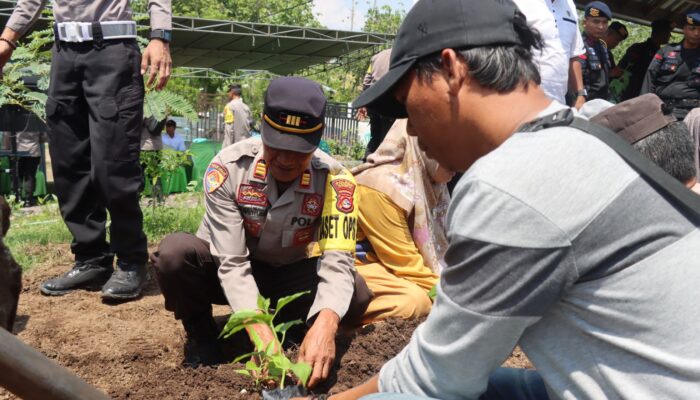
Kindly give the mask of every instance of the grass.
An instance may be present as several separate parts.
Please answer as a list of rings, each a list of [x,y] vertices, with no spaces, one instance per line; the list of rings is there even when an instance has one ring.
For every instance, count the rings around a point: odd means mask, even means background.
[[[12,253],[15,259],[25,271],[49,263],[69,263],[73,260],[69,248],[72,237],[61,217],[56,203],[52,202],[39,207],[40,211],[32,213],[27,213],[18,208],[13,208],[11,227],[4,241]],[[141,204],[144,216],[144,230],[149,240],[149,246],[156,245],[167,234],[178,231],[195,233],[201,220],[204,210],[201,193],[187,193],[169,196],[165,205],[153,207],[146,204]]]

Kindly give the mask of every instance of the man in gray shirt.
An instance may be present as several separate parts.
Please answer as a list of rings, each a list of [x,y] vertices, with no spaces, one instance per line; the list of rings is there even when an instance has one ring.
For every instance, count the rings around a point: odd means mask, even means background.
[[[165,86],[170,75],[171,0],[149,0],[151,39],[142,56],[136,41],[136,28],[128,0],[67,1],[55,0],[53,4],[56,40],[52,52],[51,80],[46,105],[46,114],[55,187],[63,219],[74,237],[71,247],[75,257],[74,267],[62,276],[48,280],[41,285],[42,294],[61,295],[80,288],[102,288],[102,297],[107,300],[123,301],[138,298],[147,278],[146,265],[148,255],[138,191],[143,179],[139,163],[139,152],[143,113],[144,83],[142,76],[150,69],[147,85],[154,84],[158,91]],[[20,0],[0,37],[0,70],[6,64],[19,40],[39,17],[46,0]],[[107,211],[111,217],[110,234],[111,244],[106,241]],[[115,253],[118,259],[116,273],[112,265]]]
[[[542,44],[510,0],[419,0],[404,20],[394,44],[390,71],[354,103],[397,117],[408,117],[408,129],[428,154],[449,169],[466,172],[455,189],[448,219],[449,245],[433,309],[404,350],[384,366],[377,378],[337,398],[353,397],[376,391],[401,393],[384,398],[402,398],[407,395],[444,399],[547,399],[688,399],[700,394],[700,346],[695,333],[700,327],[696,293],[700,280],[700,219],[639,175],[617,153],[595,137],[568,125],[560,116],[572,111],[547,99],[539,86],[539,76],[531,52]],[[537,370],[499,369],[516,345],[520,345]]]

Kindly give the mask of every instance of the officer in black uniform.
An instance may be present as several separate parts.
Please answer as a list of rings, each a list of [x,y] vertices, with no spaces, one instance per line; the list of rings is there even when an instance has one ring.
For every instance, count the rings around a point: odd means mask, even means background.
[[[605,43],[602,39],[606,34],[609,22],[612,17],[612,13],[607,5],[600,1],[595,1],[586,5],[584,16],[584,31],[582,35],[586,52],[577,58],[581,64],[587,100],[598,99],[607,99],[609,95],[609,83],[610,63]]]
[[[46,113],[55,188],[63,218],[73,237],[71,249],[75,257],[74,267],[62,275],[44,282],[39,289],[46,295],[62,295],[76,289],[89,288],[102,289],[102,297],[107,300],[129,300],[139,297],[147,277],[146,264],[148,257],[146,236],[143,231],[138,189],[142,181],[139,159],[140,140],[143,120],[144,80],[142,76],[150,68],[149,85],[159,76],[156,89],[164,88],[170,74],[171,0],[149,0],[149,9],[151,28],[150,41],[142,56],[136,40],[136,28],[128,0],[96,0],[89,2],[57,0],[52,2],[55,21],[55,42],[53,49]],[[0,38],[0,70],[18,45],[18,41],[38,18],[47,1],[19,0]],[[107,211],[111,216],[110,243],[107,242]],[[115,253],[117,257],[116,272],[113,265]]]
[[[686,15],[685,24],[683,28],[684,38],[681,43],[673,44],[664,47],[657,52],[649,66],[642,89],[640,94],[651,93],[656,94],[669,106],[673,108],[673,114],[680,120],[684,119],[690,110],[700,105],[700,12],[693,12]]]

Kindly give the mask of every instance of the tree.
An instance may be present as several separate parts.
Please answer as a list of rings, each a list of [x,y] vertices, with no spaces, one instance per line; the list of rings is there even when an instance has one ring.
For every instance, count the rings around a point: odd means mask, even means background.
[[[322,27],[313,12],[313,1],[309,0],[202,0],[195,1],[186,0],[172,0],[173,15],[213,19],[233,20],[237,21],[312,27]],[[132,4],[134,11],[143,13],[147,12],[147,0],[135,0]]]

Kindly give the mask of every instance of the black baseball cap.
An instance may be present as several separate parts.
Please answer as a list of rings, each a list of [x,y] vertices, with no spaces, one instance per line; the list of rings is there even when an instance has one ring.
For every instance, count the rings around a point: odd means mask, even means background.
[[[383,115],[394,118],[406,118],[407,114],[404,106],[394,99],[392,90],[399,81],[415,64],[419,59],[439,52],[446,48],[461,49],[493,45],[522,45],[514,26],[515,15],[520,12],[516,5],[510,0],[419,0],[408,13],[400,27],[393,45],[389,71],[378,81],[362,93],[353,103],[354,108],[366,106]]]
[[[625,25],[618,21],[612,21],[608,27],[608,30],[616,32],[623,40],[627,38],[629,34],[627,29]]]
[[[280,77],[270,82],[265,94],[261,137],[265,145],[276,149],[287,150],[304,153],[312,153],[318,146],[324,131],[325,121],[326,98],[319,83],[299,77]]]

